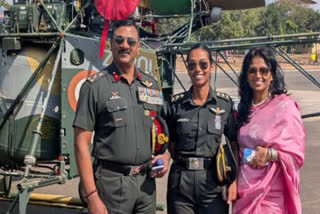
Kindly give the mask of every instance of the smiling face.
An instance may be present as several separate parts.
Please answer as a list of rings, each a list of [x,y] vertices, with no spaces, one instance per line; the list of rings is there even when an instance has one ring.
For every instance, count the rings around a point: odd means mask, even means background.
[[[254,95],[254,97],[259,96],[265,98],[268,96],[271,83],[273,79],[271,72],[269,68],[262,57],[258,56],[255,56],[252,60],[247,72],[248,78],[248,82],[253,91]]]
[[[123,66],[128,67],[133,66],[134,62],[135,59],[139,52],[140,48],[140,44],[138,38],[138,33],[135,27],[133,26],[121,26],[115,30],[111,43],[111,48],[113,56],[113,59],[118,66]]]
[[[191,51],[189,55],[188,66],[188,74],[192,82],[192,85],[198,87],[202,87],[206,85],[207,84],[209,84],[210,74],[213,68],[213,64],[210,63],[209,56],[206,50],[199,48]]]

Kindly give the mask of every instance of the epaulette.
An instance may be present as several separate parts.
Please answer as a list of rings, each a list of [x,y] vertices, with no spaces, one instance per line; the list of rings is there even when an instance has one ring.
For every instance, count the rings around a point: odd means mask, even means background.
[[[228,101],[232,101],[231,97],[226,93],[217,91],[216,93],[218,98],[224,99],[224,100]]]
[[[177,102],[177,101],[182,99],[184,96],[184,92],[180,93],[179,93],[172,96],[171,102],[174,103],[172,102]]]
[[[88,77],[87,80],[92,83],[97,80],[101,78],[103,75],[104,77],[104,72],[101,71]]]

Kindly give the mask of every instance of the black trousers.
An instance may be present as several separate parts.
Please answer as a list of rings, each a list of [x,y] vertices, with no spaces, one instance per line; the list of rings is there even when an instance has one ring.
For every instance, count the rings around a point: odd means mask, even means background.
[[[156,192],[155,179],[148,176],[148,173],[133,175],[135,176],[124,175],[121,173],[115,172],[104,168],[100,165],[95,167],[95,180],[97,189],[100,197],[105,204],[109,213],[110,214],[154,214],[156,210]]]
[[[172,164],[169,175],[168,182],[167,200],[168,210],[168,214],[228,214],[228,206],[227,202],[222,199],[222,187],[216,185],[213,176],[213,170],[208,169],[206,170],[199,170],[197,171],[189,170],[176,164]]]

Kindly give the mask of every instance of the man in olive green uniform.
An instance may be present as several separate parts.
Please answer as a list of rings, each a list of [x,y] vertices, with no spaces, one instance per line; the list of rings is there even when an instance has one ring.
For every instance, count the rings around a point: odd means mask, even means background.
[[[151,160],[152,156],[151,152],[152,126],[154,117],[159,114],[162,103],[162,94],[153,78],[141,72],[135,68],[134,61],[140,49],[138,32],[134,22],[122,20],[114,24],[111,40],[111,48],[113,55],[113,63],[104,70],[95,75],[88,78],[81,88],[74,124],[75,132],[75,153],[81,181],[87,198],[89,213],[94,214],[107,213],[111,214],[116,213],[122,214],[137,213],[146,214],[155,213],[155,179],[149,175],[149,170],[152,165]],[[161,157],[164,161],[165,168],[153,176],[161,178],[167,170],[169,155],[167,154],[158,155],[153,161]],[[95,159],[93,168],[89,151],[93,131],[94,133],[92,154]]]
[[[217,185],[214,167],[216,153],[221,142],[222,134],[224,134],[229,140],[236,141],[236,137],[232,130],[233,118],[232,99],[226,94],[214,91],[211,87],[206,103],[201,106],[195,104],[192,100],[192,89],[186,92],[175,96],[168,112],[168,124],[170,135],[171,151],[174,162],[170,171],[168,186],[167,200],[168,204],[168,213],[180,214],[197,213],[201,214],[210,213],[228,213],[228,204],[222,199],[222,187]],[[212,206],[211,210],[208,206]]]

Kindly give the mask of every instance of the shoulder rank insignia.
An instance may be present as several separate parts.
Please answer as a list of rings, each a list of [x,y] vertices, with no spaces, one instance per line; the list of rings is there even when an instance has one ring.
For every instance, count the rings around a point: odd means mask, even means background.
[[[100,72],[98,73],[97,73],[88,77],[87,80],[91,82],[91,83],[98,79],[100,77],[104,75],[102,74],[104,73]]]
[[[175,102],[183,98],[184,97],[184,93],[180,93],[172,96],[172,100],[170,101]]]
[[[216,96],[225,100],[230,101],[231,99],[231,97],[227,94],[223,92],[218,92],[217,90],[216,94],[218,95]]]

